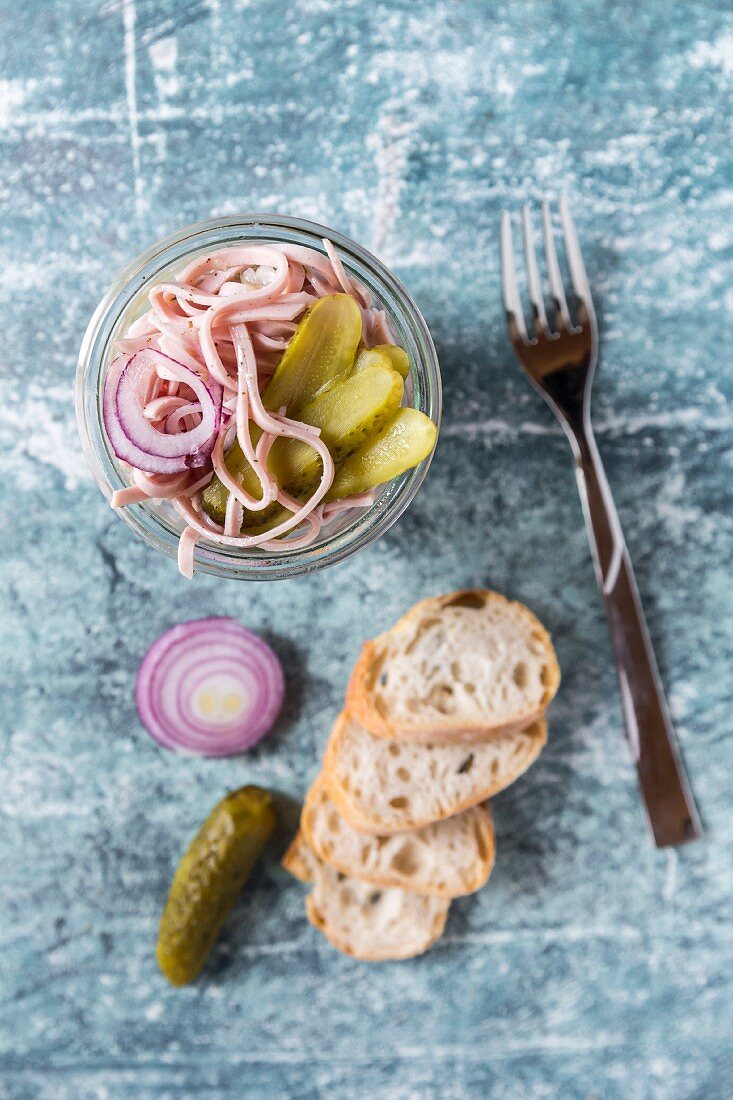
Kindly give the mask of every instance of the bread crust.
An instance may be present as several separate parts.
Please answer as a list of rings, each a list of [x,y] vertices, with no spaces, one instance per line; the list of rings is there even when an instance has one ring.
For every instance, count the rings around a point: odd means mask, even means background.
[[[439,897],[449,900],[456,897],[465,896],[476,892],[488,881],[495,862],[495,836],[492,819],[488,805],[478,805],[481,812],[479,821],[483,842],[483,848],[486,853],[485,858],[477,863],[475,874],[468,887],[455,894],[446,889],[432,888],[416,889],[413,885],[409,885],[398,875],[367,873],[361,869],[357,872],[351,867],[328,854],[319,846],[313,831],[309,827],[309,811],[318,795],[319,787],[325,786],[330,796],[330,789],[322,773],[316,779],[309,790],[304,803],[300,823],[300,830],[307,844],[321,861],[343,874],[382,887],[398,887],[420,895]],[[377,835],[370,831],[367,835],[371,837]],[[391,832],[392,836],[400,834]],[[408,833],[414,830],[403,830]]]
[[[367,833],[391,835],[424,826],[447,818],[486,801],[509,786],[534,763],[547,742],[547,723],[543,717],[524,727],[528,731],[535,726],[534,751],[508,776],[489,784],[479,792],[467,798],[453,808],[450,813],[444,814],[439,818],[413,819],[395,828],[364,815],[354,804],[348,792],[344,790],[335,773],[335,763],[345,724],[349,717],[346,712],[341,712],[334,723],[324,754],[322,774],[330,796],[341,814],[353,827]]]
[[[281,866],[300,882],[308,884],[314,881],[313,871],[308,859],[307,842],[302,831],[299,829],[288,847],[281,860]]]
[[[331,944],[343,953],[361,961],[375,962],[406,959],[424,953],[441,937],[446,922],[450,900],[445,899],[446,905],[436,913],[429,938],[415,946],[407,948],[404,952],[387,954],[383,953],[355,952],[337,935],[332,931],[325,917],[321,913],[314,897],[311,893],[305,900],[306,913],[310,922],[328,939]],[[315,861],[311,853],[304,833],[299,829],[282,858],[281,866],[301,882],[310,884],[315,882],[317,872],[313,865]]]
[[[345,710],[375,736],[424,744],[489,740],[497,736],[525,729],[542,716],[557,692],[560,682],[560,669],[550,636],[544,626],[526,606],[491,590],[465,589],[446,595],[424,599],[413,606],[389,631],[364,644],[351,676],[347,690]],[[545,647],[547,659],[547,685],[540,706],[499,723],[468,721],[459,715],[446,715],[436,722],[401,720],[397,722],[375,706],[374,685],[381,658],[392,637],[415,619],[436,615],[460,599],[500,602],[512,606],[528,619],[534,632],[540,636]]]
[[[444,930],[447,918],[449,907],[447,903],[445,909],[437,913],[428,940],[415,946],[407,947],[403,952],[391,954],[353,951],[339,936],[334,934],[328,923],[318,908],[312,894],[306,898],[305,906],[308,919],[318,931],[322,933],[331,944],[344,954],[360,961],[369,962],[399,961],[419,956],[429,950],[441,936]]]

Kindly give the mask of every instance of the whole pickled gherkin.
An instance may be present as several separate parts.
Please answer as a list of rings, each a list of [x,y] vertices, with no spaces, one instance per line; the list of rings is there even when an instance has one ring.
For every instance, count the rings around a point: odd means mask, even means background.
[[[363,442],[365,438],[377,432],[400,406],[404,387],[401,376],[389,366],[376,366],[367,368],[334,384],[302,408],[300,415],[301,422],[317,427],[335,462],[339,461]],[[315,485],[321,472],[321,461],[316,451],[306,443],[281,436],[273,444],[268,459],[268,469],[280,486],[296,494]],[[229,471],[246,492],[259,500],[261,494],[260,483],[236,442],[227,454],[225,461]],[[202,494],[202,507],[215,522],[224,523],[229,490],[215,476]],[[245,516],[245,524],[259,524],[264,514],[254,512]],[[254,445],[261,434],[258,429],[251,432]]]
[[[224,921],[230,912],[274,828],[276,819],[271,796],[266,790],[255,786],[246,786],[225,796],[209,815],[184,855],[174,876],[160,924],[156,954],[158,965],[162,973],[173,985],[180,986],[193,981],[202,969]]]
[[[290,416],[294,416],[326,386],[340,376],[352,370],[355,356],[362,333],[362,317],[358,306],[352,297],[346,294],[326,295],[313,305],[298,326],[262,396],[264,405],[273,412],[285,407]]]

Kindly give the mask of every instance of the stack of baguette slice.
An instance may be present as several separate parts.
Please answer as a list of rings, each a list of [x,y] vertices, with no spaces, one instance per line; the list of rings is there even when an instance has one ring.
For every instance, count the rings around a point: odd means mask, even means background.
[[[451,899],[474,892],[487,882],[495,859],[494,833],[487,800],[513,782],[536,760],[548,738],[544,712],[559,687],[559,666],[547,631],[525,607],[487,590],[470,590],[421,601],[387,633],[364,645],[348,686],[345,709],[336,720],[325,750],[322,771],[306,796],[298,833],[282,863],[299,880],[314,884],[305,906],[310,920],[337,948],[361,960],[403,959],[423,952],[441,936]]]

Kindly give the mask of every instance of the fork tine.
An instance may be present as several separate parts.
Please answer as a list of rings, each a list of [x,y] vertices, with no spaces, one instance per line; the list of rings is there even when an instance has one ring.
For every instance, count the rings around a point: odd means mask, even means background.
[[[502,214],[501,231],[501,259],[503,300],[509,323],[510,333],[513,339],[518,336],[525,344],[528,340],[524,315],[517,282],[514,247],[512,238],[511,217],[505,210]]]
[[[572,284],[575,295],[585,308],[590,316],[594,316],[594,311],[588,278],[577,236],[565,194],[559,197],[559,208],[563,231],[566,255]]]
[[[547,267],[552,297],[554,302],[556,313],[555,323],[557,328],[564,327],[568,332],[572,332],[574,327],[570,318],[563,282],[560,270],[555,246],[550,205],[545,199],[542,203],[542,210],[543,232]]]
[[[549,336],[550,332],[546,314],[542,289],[538,268],[532,228],[531,217],[529,205],[525,204],[522,210],[522,220],[524,239],[527,274],[527,288],[535,320],[535,330],[541,330],[544,335]]]

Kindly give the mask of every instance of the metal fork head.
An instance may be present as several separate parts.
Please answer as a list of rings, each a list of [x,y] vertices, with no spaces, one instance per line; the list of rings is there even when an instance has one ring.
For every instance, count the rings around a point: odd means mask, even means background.
[[[564,424],[579,432],[589,412],[589,397],[597,356],[597,323],[585,267],[567,202],[563,195],[558,203],[566,257],[575,304],[576,324],[572,321],[556,251],[550,204],[546,201],[541,205],[547,276],[554,314],[548,319],[535,248],[529,205],[524,205],[522,213],[527,289],[532,313],[534,334],[528,336],[517,278],[510,214],[502,214],[501,240],[502,288],[510,338],[517,356],[531,380],[540,391]]]

